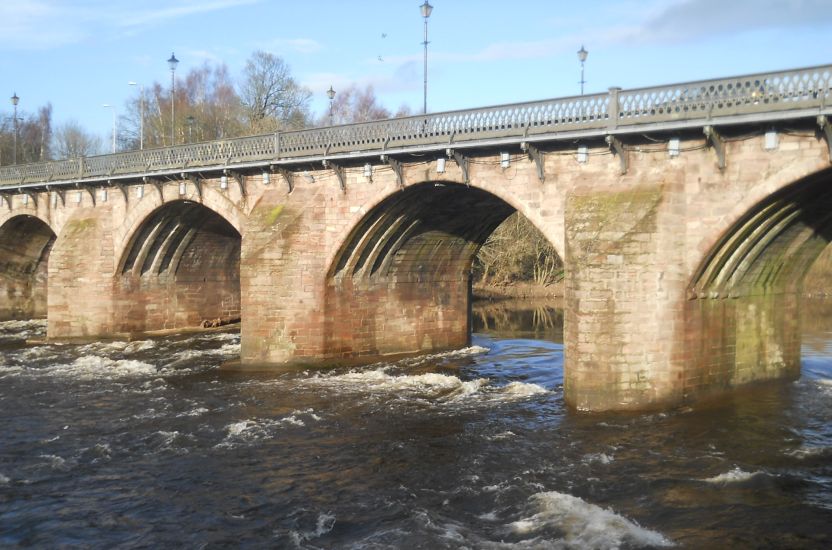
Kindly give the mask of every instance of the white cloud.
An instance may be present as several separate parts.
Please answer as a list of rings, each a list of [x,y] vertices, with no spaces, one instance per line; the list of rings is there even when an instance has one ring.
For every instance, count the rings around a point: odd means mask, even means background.
[[[263,0],[146,0],[136,8],[136,3],[107,0],[81,0],[71,3],[58,0],[16,0],[0,2],[0,50],[47,49],[82,42],[95,34],[119,32],[133,33],[145,27],[188,16],[257,3]]]
[[[258,3],[261,0],[223,0],[203,1],[186,0],[172,3],[176,5],[169,6],[165,2],[165,7],[146,7],[142,9],[133,11],[125,10],[117,14],[119,18],[112,22],[123,27],[132,27],[145,26],[151,24],[157,24],[163,21],[209,12]]]
[[[322,45],[318,42],[312,39],[300,38],[295,39],[288,39],[284,41],[287,46],[297,52],[307,54],[316,52],[322,50]]]
[[[493,43],[473,52],[430,51],[429,56],[435,62],[481,62],[543,58],[574,52],[580,44],[607,46],[634,43],[676,43],[718,34],[749,32],[762,29],[791,29],[829,26],[832,22],[832,11],[829,0],[640,0],[615,2],[604,6],[601,12],[589,22],[583,17],[584,29],[574,20],[575,26],[570,34],[560,34],[555,38],[527,41]],[[422,60],[421,53],[404,56],[386,56],[385,61],[400,64]],[[613,25],[601,26],[603,21],[616,21]],[[378,61],[367,59],[368,64]]]
[[[422,84],[421,65],[415,62],[406,62],[395,67],[391,74],[374,73],[352,76],[336,73],[316,73],[305,75],[302,79],[302,84],[311,89],[314,94],[323,94],[331,86],[337,91],[354,85],[362,89],[369,85],[373,87],[374,91],[380,95],[389,93],[406,92],[420,89]]]

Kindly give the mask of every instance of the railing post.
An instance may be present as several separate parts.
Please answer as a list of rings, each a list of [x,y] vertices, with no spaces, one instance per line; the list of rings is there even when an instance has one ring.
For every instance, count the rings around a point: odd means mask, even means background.
[[[79,171],[78,175],[79,179],[83,179],[85,170],[85,158],[86,157],[83,156],[79,157]]]
[[[276,132],[275,131],[273,143],[274,141],[274,158],[279,158],[280,154],[280,132]]]
[[[619,93],[622,89],[619,87],[609,87],[608,112],[608,128],[613,129],[617,128],[620,110],[619,99]]]

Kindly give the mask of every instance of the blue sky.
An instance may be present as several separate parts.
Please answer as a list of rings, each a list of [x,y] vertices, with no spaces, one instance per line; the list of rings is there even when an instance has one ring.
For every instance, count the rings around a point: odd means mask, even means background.
[[[176,74],[181,75],[207,61],[225,63],[233,77],[239,75],[249,55],[258,48],[280,55],[288,62],[295,77],[314,92],[313,111],[321,114],[327,107],[325,91],[331,84],[336,91],[352,84],[373,84],[379,100],[392,111],[405,103],[418,113],[422,104],[423,21],[417,0],[290,1],[262,0],[3,0],[0,4],[0,93],[6,94],[0,112],[8,115],[13,91],[21,98],[19,108],[28,113],[51,101],[57,125],[73,118],[106,139],[111,127],[111,112],[100,105],[111,102],[121,111],[125,100],[137,91],[127,81],[168,83],[170,76],[166,62],[172,51],[181,61]],[[631,88],[707,78],[832,63],[832,0],[585,0],[561,1],[431,0],[428,110],[441,111],[578,94],[580,68],[576,54],[582,43],[590,53],[586,65],[587,93],[606,90],[610,85]]]

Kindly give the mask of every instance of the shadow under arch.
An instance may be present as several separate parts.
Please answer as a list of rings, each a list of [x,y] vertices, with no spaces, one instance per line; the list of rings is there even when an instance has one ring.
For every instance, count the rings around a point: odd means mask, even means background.
[[[117,265],[115,296],[115,330],[121,332],[138,332],[166,329],[177,329],[201,326],[215,326],[238,320],[240,316],[240,263],[241,235],[227,220],[209,208],[189,200],[167,202],[151,213],[139,226],[132,236]]]
[[[483,190],[458,184],[427,182],[410,186],[380,202],[357,224],[336,256],[328,272],[325,293],[325,355],[337,357],[349,357],[438,351],[462,347],[468,344],[470,337],[470,297],[471,267],[477,252],[487,238],[515,209],[503,200]]]
[[[39,218],[31,215],[23,214],[10,218],[0,226],[0,320],[45,318],[47,314],[47,284],[49,256],[57,237],[51,227]]]
[[[687,348],[686,391],[695,393],[697,385],[725,388],[754,381],[778,378],[797,378],[800,373],[800,352],[801,342],[800,309],[803,280],[817,258],[832,240],[832,169],[826,169],[802,179],[756,204],[729,229],[705,256],[690,281],[686,309]]]

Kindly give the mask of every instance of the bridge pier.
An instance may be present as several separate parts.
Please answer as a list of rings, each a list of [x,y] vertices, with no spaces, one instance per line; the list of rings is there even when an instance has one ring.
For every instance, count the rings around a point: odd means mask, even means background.
[[[110,205],[99,204],[95,207],[87,206],[74,210],[59,233],[49,259],[48,282],[48,314],[47,337],[52,339],[81,338],[111,335],[116,332],[113,317],[116,308],[114,292],[113,275],[116,260],[113,243],[113,213]]]
[[[678,226],[681,212],[671,206],[678,199],[671,185],[634,185],[626,180],[620,188],[569,196],[566,207],[565,374],[565,400],[582,411],[654,407],[681,401],[684,390],[680,383],[684,367],[679,338],[684,322],[683,234],[667,229]],[[682,182],[677,179],[677,192]]]
[[[243,246],[242,281],[245,321],[240,360],[251,365],[296,362],[316,362],[442,351],[464,347],[470,342],[470,268],[479,245],[513,209],[507,203],[478,189],[452,184],[421,183],[402,190],[397,186],[393,171],[377,175],[374,185],[384,186],[383,199],[362,216],[365,207],[315,207],[330,202],[311,186],[297,186],[291,195],[271,190],[265,193],[250,217]],[[356,182],[346,199],[336,196],[332,199],[366,205],[377,192],[365,182]],[[477,216],[460,216],[460,212],[477,211]]]

